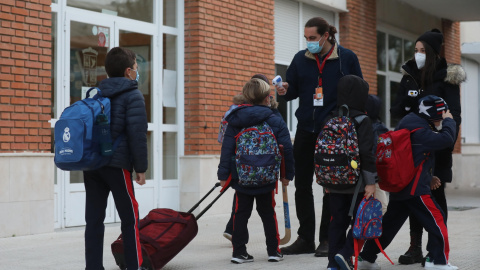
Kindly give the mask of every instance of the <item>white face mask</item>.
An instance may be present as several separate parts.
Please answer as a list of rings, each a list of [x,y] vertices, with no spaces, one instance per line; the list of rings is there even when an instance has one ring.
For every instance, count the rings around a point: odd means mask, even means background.
[[[420,53],[415,53],[415,59],[418,69],[420,69],[424,67],[426,59],[426,54]]]

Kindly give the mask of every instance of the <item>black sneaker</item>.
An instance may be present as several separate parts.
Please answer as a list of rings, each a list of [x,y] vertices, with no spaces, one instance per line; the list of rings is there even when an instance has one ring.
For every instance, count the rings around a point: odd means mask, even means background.
[[[354,267],[353,263],[352,263],[350,258],[346,258],[342,255],[340,254],[336,254],[334,258],[337,263],[339,266],[341,270],[353,270],[354,268]]]
[[[314,242],[312,242],[308,243],[308,242],[298,237],[296,241],[292,244],[291,245],[286,247],[282,247],[281,250],[282,254],[286,255],[307,254],[314,253],[315,251],[315,246]]]
[[[410,246],[410,247],[405,254],[400,256],[398,261],[399,261],[400,264],[410,265],[411,264],[420,263],[423,261],[423,257],[422,248],[419,246]]]
[[[329,246],[328,245],[328,241],[322,241],[319,245],[315,251],[314,257],[327,257],[328,255]]]
[[[283,254],[278,252],[275,253],[277,254],[269,255],[268,260],[270,262],[278,262],[283,260]]]
[[[253,262],[254,260],[253,256],[252,256],[245,252],[244,254],[235,256],[232,256],[231,262],[233,263],[240,264],[248,262]]]

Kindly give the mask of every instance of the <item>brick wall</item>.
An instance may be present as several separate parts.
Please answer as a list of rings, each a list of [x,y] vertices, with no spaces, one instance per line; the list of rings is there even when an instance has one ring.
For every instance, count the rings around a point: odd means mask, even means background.
[[[51,119],[51,97],[52,93],[51,84],[52,55],[51,48],[51,0],[24,1],[16,0],[0,0],[0,20],[1,24],[0,63],[0,152],[50,152],[51,144],[51,132],[50,125],[47,121]]]
[[[460,32],[460,22],[453,22],[449,20],[442,19],[442,31],[444,35],[444,47],[442,53],[448,63],[461,64],[461,55]],[[454,153],[461,153],[461,140],[457,139],[454,150]],[[458,138],[461,138],[461,129],[459,132]]]
[[[369,83],[371,93],[377,94],[377,76],[376,74],[377,56],[376,12],[376,0],[347,0],[347,8],[349,12],[340,13],[340,26],[339,33],[341,45],[355,52],[359,59],[364,79]]]
[[[274,0],[254,0],[232,1],[208,0],[185,0],[185,155],[220,154],[220,145],[217,141],[218,128],[221,117],[231,104],[233,95],[240,93],[245,82],[253,75],[257,73],[262,73],[273,79],[275,69],[274,62],[274,16],[273,12]]]

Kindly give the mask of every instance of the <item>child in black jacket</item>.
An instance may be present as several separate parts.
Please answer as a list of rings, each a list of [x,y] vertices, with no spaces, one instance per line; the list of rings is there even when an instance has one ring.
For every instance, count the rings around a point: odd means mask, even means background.
[[[425,269],[454,270],[458,268],[449,264],[449,244],[447,227],[445,221],[445,215],[431,194],[432,170],[435,164],[434,151],[452,146],[455,140],[456,125],[443,99],[432,94],[419,99],[418,111],[407,114],[399,123],[396,130],[405,128],[409,130],[419,129],[411,135],[413,161],[416,167],[424,161],[423,166],[419,166],[420,174],[418,182],[413,180],[409,185],[399,192],[390,192],[390,201],[385,215],[383,219],[383,233],[379,240],[382,247],[387,248],[410,214],[414,215],[429,233],[429,242],[426,247],[429,253],[425,263]],[[367,241],[359,257],[358,269],[381,269],[375,262],[379,250],[374,241]]]
[[[353,224],[354,219],[348,214],[354,197],[354,187],[347,189],[339,189],[329,188],[327,189],[330,194],[330,207],[331,217],[329,229],[329,236],[328,269],[335,270],[350,270],[352,263],[350,258],[354,253],[354,245],[352,231],[349,226]],[[356,217],[356,210],[363,196],[368,198],[374,195],[375,191],[375,183],[377,178],[375,160],[372,151],[373,144],[372,137],[372,123],[370,118],[366,117],[357,125],[355,125],[357,133],[359,153],[360,157],[361,183],[356,183],[361,185],[360,191],[354,203],[355,205],[353,216]],[[343,105],[347,105],[349,109],[349,117],[353,119],[358,116],[365,115],[365,107],[367,102],[369,86],[367,82],[358,76],[352,75],[346,75],[340,79],[337,88],[337,110],[333,111],[326,121],[338,115],[338,108]]]
[[[254,200],[256,202],[257,210],[263,222],[269,261],[276,262],[284,260],[279,248],[279,234],[275,211],[275,192],[276,182],[258,187],[246,187],[239,184],[235,162],[236,142],[236,137],[242,129],[266,122],[272,130],[278,144],[284,145],[284,156],[286,167],[286,179],[281,179],[283,185],[287,185],[294,176],[294,169],[293,150],[289,130],[282,118],[274,113],[270,107],[270,85],[261,79],[252,79],[245,84],[242,94],[251,106],[242,106],[233,110],[227,118],[228,124],[222,145],[220,161],[217,174],[222,186],[231,185],[236,191],[236,200],[232,238],[233,251],[231,262],[236,263],[252,262],[254,257],[247,253],[246,245],[249,239],[247,224],[252,212]],[[229,184],[227,179],[231,179]]]

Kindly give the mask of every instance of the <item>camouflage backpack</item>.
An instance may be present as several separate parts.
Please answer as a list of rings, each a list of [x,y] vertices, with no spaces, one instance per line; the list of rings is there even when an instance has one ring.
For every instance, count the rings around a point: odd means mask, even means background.
[[[261,124],[245,128],[240,131],[236,137],[236,154],[235,159],[236,167],[239,179],[239,185],[246,187],[260,187],[274,183],[278,180],[279,176],[281,161],[282,158],[279,149],[276,139],[270,126],[265,121]]]

